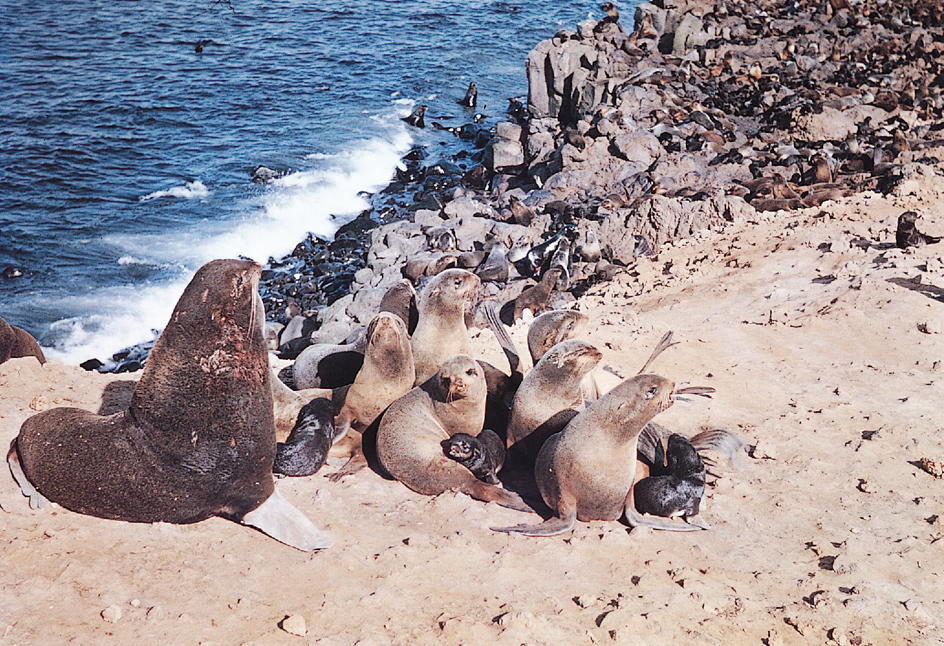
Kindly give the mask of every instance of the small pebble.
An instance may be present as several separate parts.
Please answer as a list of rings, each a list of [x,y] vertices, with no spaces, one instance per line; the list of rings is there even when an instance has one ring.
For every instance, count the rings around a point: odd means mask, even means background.
[[[120,609],[117,605],[112,605],[105,609],[101,613],[102,618],[107,622],[112,624],[117,623],[121,619],[122,613]]]
[[[298,636],[304,636],[308,633],[305,620],[301,615],[288,615],[283,620],[279,626],[286,632]]]

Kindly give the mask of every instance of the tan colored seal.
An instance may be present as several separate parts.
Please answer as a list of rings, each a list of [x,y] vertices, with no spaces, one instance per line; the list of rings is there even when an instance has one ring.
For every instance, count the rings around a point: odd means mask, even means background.
[[[656,415],[672,405],[676,395],[687,393],[704,395],[714,389],[695,387],[675,390],[674,383],[662,377],[650,374],[642,374],[627,380],[578,415],[559,433],[551,437],[540,451],[535,468],[535,478],[543,499],[556,515],[540,525],[523,525],[493,529],[533,536],[549,536],[563,533],[572,529],[576,521],[617,520],[624,515],[631,526],[646,526],[658,529],[685,531],[698,530],[696,526],[666,518],[644,516],[635,510],[633,498],[633,485],[636,479],[637,439],[644,426]]]
[[[435,375],[393,403],[381,418],[377,436],[377,449],[380,463],[393,477],[414,491],[427,495],[437,495],[450,490],[459,491],[479,500],[496,502],[504,506],[525,511],[532,511],[518,495],[496,486],[478,480],[469,469],[444,455],[442,443],[459,432],[477,437],[483,428],[485,413],[486,385],[482,367],[467,355],[456,355],[447,358]]]
[[[571,339],[555,345],[524,378],[514,397],[506,439],[508,451],[508,461],[518,468],[532,469],[540,449],[550,436],[562,430],[578,413],[583,407],[580,381],[600,362],[603,354],[593,346],[581,340]]]
[[[527,338],[528,348],[535,366],[552,347],[563,341],[574,338],[586,325],[589,319],[586,315],[574,310],[552,310],[536,317],[529,327]]]
[[[411,341],[416,373],[416,384],[421,384],[435,374],[444,360],[451,355],[469,353],[471,343],[465,321],[465,316],[478,292],[480,279],[470,272],[460,269],[448,269],[429,281],[422,293],[419,308],[419,319]]]
[[[278,494],[271,474],[276,448],[269,366],[263,333],[264,311],[257,291],[261,268],[255,262],[219,259],[201,267],[186,288],[152,351],[126,411],[105,417],[77,408],[56,408],[26,419],[7,456],[11,470],[31,504],[41,504],[43,496],[73,511],[103,518],[139,522],[192,523],[215,515],[230,518],[255,527],[285,543],[306,551],[329,546],[332,541]]]
[[[367,334],[368,341],[363,365],[352,385],[343,392],[336,392],[335,402],[343,402],[334,423],[339,437],[343,434],[348,434],[331,448],[331,456],[350,455],[351,459],[340,471],[329,476],[329,480],[336,481],[363,468],[367,464],[362,445],[362,434],[393,402],[412,389],[415,377],[414,363],[410,343],[405,324],[399,316],[388,312],[380,312],[369,322]]]
[[[18,358],[32,356],[36,357],[41,363],[45,363],[46,359],[39,345],[33,336],[24,330],[15,326],[11,326],[0,317],[0,364],[12,358]]]

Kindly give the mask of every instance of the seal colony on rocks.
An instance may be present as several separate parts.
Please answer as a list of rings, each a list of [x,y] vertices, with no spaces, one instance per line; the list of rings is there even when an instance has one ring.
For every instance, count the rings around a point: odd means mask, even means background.
[[[293,547],[308,551],[330,546],[331,540],[277,493],[272,474],[276,445],[269,367],[263,332],[264,313],[258,293],[259,265],[243,260],[216,260],[200,268],[185,289],[155,346],[126,411],[105,417],[77,408],[56,408],[28,418],[10,447],[8,462],[16,480],[34,505],[46,498],[73,511],[103,518],[136,522],[194,523],[217,515],[250,525]]]

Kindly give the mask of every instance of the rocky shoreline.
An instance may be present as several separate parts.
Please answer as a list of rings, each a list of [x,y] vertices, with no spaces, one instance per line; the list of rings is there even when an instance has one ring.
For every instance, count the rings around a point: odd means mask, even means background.
[[[405,276],[417,287],[436,272],[455,266],[475,271],[486,256],[485,245],[531,249],[566,228],[566,244],[556,245],[532,267],[512,262],[508,279],[485,281],[482,296],[506,306],[550,269],[554,252],[563,271],[545,305],[563,307],[593,285],[635,267],[637,257],[658,251],[666,244],[760,213],[814,207],[867,189],[885,192],[935,176],[936,159],[921,152],[939,144],[944,124],[939,82],[944,68],[944,33],[941,8],[930,2],[762,2],[666,0],[638,5],[630,31],[617,19],[587,20],[538,44],[527,58],[528,106],[511,99],[508,120],[490,129],[476,123],[450,129],[430,119],[430,127],[449,131],[469,146],[449,159],[427,164],[422,149],[411,150],[390,186],[373,198],[374,207],[340,228],[331,241],[308,236],[288,257],[268,261],[261,287],[272,337],[270,348],[291,359],[308,343],[342,343],[368,322],[386,291]],[[94,360],[82,366],[117,373],[142,367],[148,345],[117,354],[106,366]]]
[[[390,200],[401,217],[387,224],[377,211],[367,212],[340,229],[332,242],[309,239],[291,257],[269,264],[266,301],[269,320],[289,326],[273,347],[304,335],[313,343],[340,343],[368,322],[386,291],[405,275],[418,287],[430,276],[454,265],[477,272],[490,239],[507,249],[529,243],[533,247],[570,225],[562,279],[546,305],[562,307],[590,286],[633,267],[638,256],[699,232],[763,212],[813,207],[865,190],[891,191],[907,181],[933,176],[936,159],[920,152],[936,143],[944,125],[938,77],[944,58],[941,10],[931,3],[846,3],[713,1],[680,3],[669,0],[638,6],[630,33],[616,19],[588,20],[537,45],[527,59],[529,90],[527,109],[515,119],[497,124],[492,138],[473,159],[482,163],[466,171],[448,163],[423,167],[415,150],[392,188],[416,196],[412,204]],[[538,267],[512,266],[508,280],[485,282],[483,296],[505,305],[538,280],[551,265],[549,254]]]

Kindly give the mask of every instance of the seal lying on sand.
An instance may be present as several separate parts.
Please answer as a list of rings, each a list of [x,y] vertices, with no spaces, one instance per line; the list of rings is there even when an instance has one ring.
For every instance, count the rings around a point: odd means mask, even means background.
[[[709,530],[711,528],[699,515],[701,502],[705,490],[706,474],[705,465],[693,445],[683,436],[677,433],[669,436],[662,473],[655,473],[637,482],[634,487],[634,498],[636,510],[642,513],[665,517],[675,517],[682,516],[687,523]],[[661,466],[661,456],[657,456],[656,462]]]
[[[12,473],[33,507],[41,505],[45,497],[75,512],[111,519],[140,522],[192,523],[217,515],[253,526],[285,543],[306,551],[329,546],[332,541],[278,494],[271,474],[276,448],[269,366],[263,333],[264,313],[258,293],[259,264],[240,260],[216,260],[202,267],[185,289],[165,329],[155,344],[127,411],[105,417],[77,408],[56,408],[26,419],[7,456]]]
[[[646,526],[658,529],[688,531],[699,528],[682,522],[639,514],[634,507],[633,486],[635,480],[637,439],[644,426],[656,415],[672,405],[676,396],[682,394],[706,395],[714,390],[709,388],[692,387],[676,390],[673,382],[657,375],[641,374],[622,383],[578,415],[559,433],[552,436],[540,450],[535,468],[536,483],[546,504],[555,511],[556,516],[538,525],[518,525],[493,530],[520,533],[531,536],[551,536],[570,531],[577,521],[616,520],[625,515],[630,526]]]
[[[505,455],[505,444],[497,434],[489,429],[484,429],[477,437],[463,433],[457,433],[441,443],[447,456],[455,460],[467,468],[480,480],[489,484],[499,485],[501,481],[496,477],[503,464]]]
[[[273,469],[274,473],[295,477],[309,476],[315,473],[325,464],[330,447],[340,436],[334,424],[335,411],[331,400],[319,397],[312,400],[299,411],[297,421],[286,442],[277,444],[277,450]]]
[[[477,362],[465,355],[456,355],[447,358],[435,375],[393,403],[381,417],[377,437],[377,450],[380,463],[393,477],[417,493],[434,496],[450,490],[463,492],[479,500],[497,502],[504,506],[524,511],[532,511],[517,494],[479,480],[467,468],[448,458],[444,453],[442,443],[458,432],[476,436],[482,431],[485,414],[486,384],[483,369]]]

